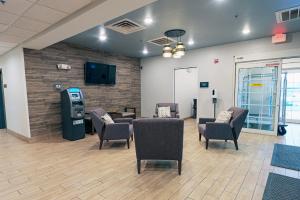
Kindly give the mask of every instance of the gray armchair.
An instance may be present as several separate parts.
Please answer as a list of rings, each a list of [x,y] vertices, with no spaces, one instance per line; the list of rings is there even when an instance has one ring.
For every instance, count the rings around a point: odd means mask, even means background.
[[[201,138],[202,134],[205,137],[206,141],[206,149],[208,148],[208,144],[210,139],[223,140],[227,141],[228,140],[233,140],[237,151],[238,149],[238,145],[237,141],[239,137],[242,128],[248,113],[248,110],[243,109],[241,108],[233,107],[229,109],[229,111],[233,111],[232,118],[230,122],[228,123],[214,123],[215,119],[211,118],[200,118],[198,127],[199,133],[199,139],[201,142]]]
[[[94,110],[90,113],[91,119],[92,117],[92,122],[95,129],[98,134],[100,140],[100,144],[99,149],[101,149],[103,144],[104,140],[108,141],[111,140],[126,140],[127,142],[128,150],[130,147],[130,141],[129,143],[130,136],[133,141],[133,133],[132,118],[118,118],[114,119],[115,124],[105,124],[101,117],[102,116],[106,114],[106,111],[101,108],[97,108],[99,109]]]
[[[134,120],[133,122],[135,141],[136,152],[137,166],[138,174],[140,174],[141,166],[141,160],[174,160],[178,161],[178,170],[179,176],[181,173],[182,153],[183,149],[183,137],[184,121],[180,119],[170,118],[156,118],[152,119],[142,119]]]
[[[155,113],[153,117],[156,118],[158,117],[158,108],[161,107],[170,107],[171,114],[171,118],[180,118],[178,104],[176,103],[158,103],[157,105],[156,103]]]

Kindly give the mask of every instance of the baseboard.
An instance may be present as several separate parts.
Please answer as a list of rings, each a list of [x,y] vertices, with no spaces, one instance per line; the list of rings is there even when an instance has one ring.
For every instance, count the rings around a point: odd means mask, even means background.
[[[61,138],[59,133],[55,134],[48,135],[46,134],[47,135],[36,136],[29,138],[19,134],[11,130],[7,129],[7,133],[19,139],[28,143],[33,143],[37,142],[50,141],[54,139]]]
[[[7,133],[23,141],[30,143],[31,142],[31,138],[26,137],[15,132],[9,129],[7,129]]]
[[[197,120],[192,117],[194,116],[189,116],[191,117],[182,118],[185,120],[192,119]]]

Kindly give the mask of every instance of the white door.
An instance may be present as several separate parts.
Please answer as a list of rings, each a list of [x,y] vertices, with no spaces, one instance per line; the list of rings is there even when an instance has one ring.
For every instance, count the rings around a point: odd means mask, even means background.
[[[235,105],[238,107],[244,108],[249,110],[249,113],[245,122],[244,126],[243,131],[247,132],[267,134],[277,135],[278,120],[279,114],[280,90],[281,66],[281,60],[271,60],[269,61],[252,62],[242,63],[237,63],[236,68],[236,76],[235,99]]]
[[[175,69],[174,82],[174,103],[178,103],[179,109],[180,118],[184,118],[183,119],[191,117],[193,113],[193,99],[197,99],[198,79],[198,69],[196,68],[183,68],[179,69]]]

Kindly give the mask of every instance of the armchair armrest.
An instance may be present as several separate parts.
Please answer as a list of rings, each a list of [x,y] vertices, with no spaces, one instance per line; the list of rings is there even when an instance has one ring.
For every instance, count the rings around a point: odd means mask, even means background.
[[[115,118],[114,121],[116,123],[127,123],[132,124],[133,119],[131,118]]]
[[[128,112],[128,110],[133,110],[133,111],[136,115],[136,107],[125,107],[124,110],[126,112]]]
[[[229,123],[223,123],[207,122],[206,124],[206,128],[205,135],[210,139],[233,139],[233,136],[232,129]]]
[[[208,122],[214,122],[215,120],[215,118],[199,118],[199,124],[206,124]]]
[[[115,124],[110,124],[106,125],[105,131],[103,139],[115,140],[122,139],[128,139],[130,137],[129,124],[130,123],[113,123]]]

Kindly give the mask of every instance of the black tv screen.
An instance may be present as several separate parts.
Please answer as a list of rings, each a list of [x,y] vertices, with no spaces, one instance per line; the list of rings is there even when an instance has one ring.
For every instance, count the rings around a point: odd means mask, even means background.
[[[90,62],[87,62],[85,65],[85,83],[88,84],[105,84],[114,85],[116,81],[116,66],[114,65],[103,64]]]

